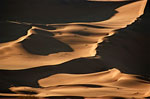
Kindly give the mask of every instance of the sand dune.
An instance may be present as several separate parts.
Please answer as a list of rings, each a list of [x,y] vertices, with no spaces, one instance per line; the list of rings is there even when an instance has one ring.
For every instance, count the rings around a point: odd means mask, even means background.
[[[89,74],[65,74],[58,74],[39,80],[39,85],[44,88],[36,88],[20,86],[18,87],[11,87],[10,90],[19,94],[10,94],[0,93],[0,95],[17,96],[26,96],[26,94],[21,94],[21,92],[25,92],[25,91],[37,93],[38,94],[33,94],[33,96],[43,97],[54,96],[74,96],[93,97],[104,97],[108,96],[117,97],[123,97],[127,98],[134,97],[136,98],[147,97],[150,95],[150,85],[148,81],[140,80],[142,79],[137,79],[135,75],[129,75],[121,73],[120,72],[120,71],[116,69],[112,69],[107,71]]]
[[[143,12],[146,2],[146,0],[141,0],[143,1],[136,1],[131,3],[129,2],[118,2],[120,3],[113,2],[109,4],[106,8],[107,9],[112,9],[108,12],[100,11],[103,10],[105,6],[101,7],[102,4],[105,5],[108,3],[97,3],[82,4],[85,6],[90,6],[91,4],[91,9],[96,10],[95,6],[97,6],[97,11],[94,13],[99,14],[99,15],[88,17],[90,21],[92,19],[105,18],[106,15],[113,12],[117,12],[112,17],[107,20],[98,22],[75,22],[71,23],[51,24],[46,24],[41,26],[43,27],[40,27],[41,25],[32,26],[32,24],[31,25],[27,24],[25,24],[33,27],[30,29],[25,31],[28,33],[24,36],[17,39],[17,40],[4,43],[1,43],[1,48],[0,46],[1,53],[1,57],[3,57],[0,61],[0,68],[3,69],[8,69],[12,70],[19,69],[23,69],[47,65],[53,65],[60,64],[73,59],[84,57],[88,57],[95,56],[96,52],[97,44],[103,41],[104,37],[106,37],[113,34],[115,30],[126,27],[128,25],[135,21],[137,17],[138,17],[143,14]],[[10,21],[9,25],[10,24],[15,24]],[[76,21],[79,19],[71,19]],[[7,49],[12,50],[8,52]],[[88,20],[87,18],[85,15],[85,19]],[[80,5],[74,4],[76,5],[80,7]],[[55,17],[57,14],[54,13]],[[136,9],[134,10],[129,10],[131,9]],[[120,6],[123,5],[124,3],[124,6]],[[87,9],[82,9],[85,10]],[[56,29],[51,29],[54,28]]]
[[[146,60],[139,60],[146,54],[139,53],[137,56],[137,52],[143,52],[148,50],[137,47],[138,45],[131,44],[132,36],[138,42],[139,39],[143,41],[140,45],[145,48],[144,42],[148,43],[146,36],[140,36],[145,34],[140,31],[135,33],[123,31],[128,27],[132,26],[139,17],[143,15],[147,0],[47,0],[43,1],[39,0],[35,1],[34,0],[28,1],[23,0],[18,2],[17,0],[11,1],[7,0],[1,4],[5,4],[3,15],[0,16],[1,18],[0,24],[3,28],[0,32],[0,96],[29,96],[42,97],[65,96],[70,96],[81,97],[88,99],[96,98],[101,99],[116,97],[120,97],[129,99],[132,98],[139,98],[150,97],[150,84],[149,80],[141,76],[140,75],[149,76],[149,68],[140,69],[141,64],[148,65]],[[129,45],[130,49],[120,46],[110,44],[110,47],[104,47],[108,45],[104,43],[110,38],[107,42],[113,43],[113,35],[120,34],[121,31],[126,33],[122,35],[127,35],[127,39],[116,43]],[[137,48],[135,52],[131,53],[128,53],[129,50],[133,50],[133,48]],[[133,65],[133,67],[123,67],[126,66],[130,66]],[[121,39],[120,35],[117,39]],[[143,62],[135,62],[138,60]],[[114,50],[115,47],[119,50]],[[135,73],[133,74],[126,74],[128,73]],[[133,75],[138,73],[139,75]]]

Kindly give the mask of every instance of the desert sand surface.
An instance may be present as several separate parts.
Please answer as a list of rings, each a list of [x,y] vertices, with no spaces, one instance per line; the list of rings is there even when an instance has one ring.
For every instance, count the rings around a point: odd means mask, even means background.
[[[145,0],[42,0],[13,0],[15,1],[7,0],[2,0],[1,5],[0,26],[1,26],[0,35],[0,98],[5,99],[32,96],[41,99],[114,99],[112,98],[121,99],[123,98],[128,99],[142,99],[150,97],[150,79],[149,54],[149,36],[150,16],[149,1]]]

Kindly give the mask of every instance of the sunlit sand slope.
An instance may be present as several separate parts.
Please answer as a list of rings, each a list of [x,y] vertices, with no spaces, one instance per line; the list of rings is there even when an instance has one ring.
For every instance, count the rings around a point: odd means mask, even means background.
[[[68,96],[83,97],[89,99],[95,98],[102,99],[110,99],[113,97],[119,97],[129,99],[141,99],[145,97],[150,97],[150,83],[149,79],[136,75],[124,73],[117,68],[109,69],[104,66],[101,54],[97,55],[98,51],[96,51],[98,44],[102,43],[105,39],[107,37],[114,35],[118,29],[125,28],[135,22],[144,12],[144,10],[147,0],[110,0],[109,2],[105,0],[52,0],[40,2],[39,0],[33,2],[23,0],[17,4],[24,4],[21,6],[17,6],[13,3],[8,6],[12,8],[11,11],[10,16],[6,14],[0,15],[3,17],[0,22],[2,28],[0,31],[1,35],[0,40],[0,96],[31,96],[40,97],[63,96]],[[21,10],[25,7],[26,9],[23,11]],[[99,52],[101,49],[99,47]],[[22,11],[23,13],[19,12]]]
[[[24,86],[14,87],[10,87],[10,90],[14,92],[16,92],[16,94],[14,94],[0,93],[0,95],[5,96],[27,96],[27,94],[23,94],[22,92],[34,92],[34,94],[29,94],[32,96],[44,97],[53,96],[73,96],[92,97],[110,97],[108,96],[115,97],[119,97],[132,98],[130,97],[139,98],[146,97],[150,96],[150,83],[147,81],[142,80],[135,77],[137,76],[133,75],[130,75],[122,73],[118,70],[116,69],[112,69],[107,71],[94,73],[88,74],[58,74],[45,78],[42,79],[38,81],[39,85],[43,88],[35,88]]]
[[[81,5],[77,3],[66,4],[62,3],[55,4],[63,8],[66,10],[62,10],[64,13],[60,18],[64,19],[59,21],[63,23],[58,24],[59,20],[57,12],[53,13],[47,12],[48,16],[44,18],[51,19],[50,15],[52,16],[56,15],[56,23],[55,25],[52,19],[52,22],[47,21],[47,23],[52,23],[54,24],[44,24],[30,23],[10,21],[5,22],[1,22],[1,25],[7,24],[10,26],[0,32],[5,33],[12,32],[12,37],[16,35],[24,35],[21,33],[26,32],[26,35],[23,36],[11,41],[6,40],[2,40],[0,44],[0,69],[8,69],[12,70],[19,69],[23,69],[41,66],[48,65],[54,65],[59,64],[75,59],[83,57],[88,57],[95,56],[96,52],[97,44],[102,42],[104,38],[111,35],[115,33],[114,31],[118,29],[123,28],[132,23],[141,15],[143,14],[144,8],[147,0],[142,0],[138,1],[134,1],[114,2],[91,2],[93,1],[85,2],[81,2]],[[68,13],[66,9],[71,9],[74,11],[82,11],[78,12],[76,17],[72,17],[75,15],[72,13]],[[11,27],[12,24],[20,25],[21,28]],[[48,9],[54,9],[54,6],[49,6]],[[72,19],[65,19],[69,17],[63,15],[66,14]],[[7,39],[7,34],[3,36]],[[77,6],[79,8],[74,8]],[[39,15],[40,13],[42,11],[39,11]],[[23,26],[26,28],[24,30]],[[29,14],[26,11],[25,13]],[[74,15],[69,15],[69,14],[73,14]],[[56,11],[58,10],[56,7]],[[11,29],[11,31],[7,30]],[[21,31],[16,30],[18,29]]]

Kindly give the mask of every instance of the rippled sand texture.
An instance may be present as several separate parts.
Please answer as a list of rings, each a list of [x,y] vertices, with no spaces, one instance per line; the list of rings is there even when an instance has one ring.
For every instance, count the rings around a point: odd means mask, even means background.
[[[0,23],[3,29],[0,31],[2,34],[0,44],[0,72],[1,76],[0,80],[1,84],[0,95],[3,96],[25,96],[30,95],[23,92],[34,93],[33,96],[43,97],[56,96],[70,96],[93,97],[122,97],[129,98],[133,97],[137,98],[148,97],[150,96],[150,82],[137,77],[136,75],[126,74],[117,69],[111,69],[103,68],[103,62],[100,61],[101,55],[97,55],[96,49],[99,43],[102,43],[105,39],[105,37],[111,36],[116,33],[116,30],[126,27],[136,21],[137,18],[141,16],[144,12],[144,10],[147,0],[109,0],[111,1],[103,0],[61,0],[63,1],[56,0],[42,1],[38,0],[37,2],[28,1],[24,1],[17,3],[22,5],[16,7],[15,2],[7,2],[11,10],[7,9],[9,13],[8,15],[6,14],[2,15],[2,20]],[[96,63],[92,59],[100,60]]]

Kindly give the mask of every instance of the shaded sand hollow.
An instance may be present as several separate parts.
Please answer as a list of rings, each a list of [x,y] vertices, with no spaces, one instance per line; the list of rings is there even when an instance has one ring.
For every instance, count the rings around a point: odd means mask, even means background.
[[[101,97],[105,98],[110,97],[123,97],[128,99],[133,97],[136,98],[150,97],[150,82],[142,77],[132,74],[123,73],[124,71],[117,67],[112,69],[108,66],[105,66],[108,59],[105,60],[102,55],[107,53],[98,54],[101,49],[100,44],[108,38],[115,34],[120,29],[125,28],[129,25],[132,25],[144,12],[147,0],[47,0],[43,1],[39,0],[35,1],[34,0],[28,1],[23,0],[18,2],[17,0],[11,1],[7,0],[1,3],[6,6],[2,8],[3,12],[1,16],[0,25],[2,28],[0,31],[1,34],[0,41],[0,96],[33,96],[40,97],[63,96],[78,96],[87,98],[97,97]],[[135,72],[141,69],[136,70],[135,66]],[[113,51],[109,53],[115,53]],[[118,62],[122,62],[119,59]]]

